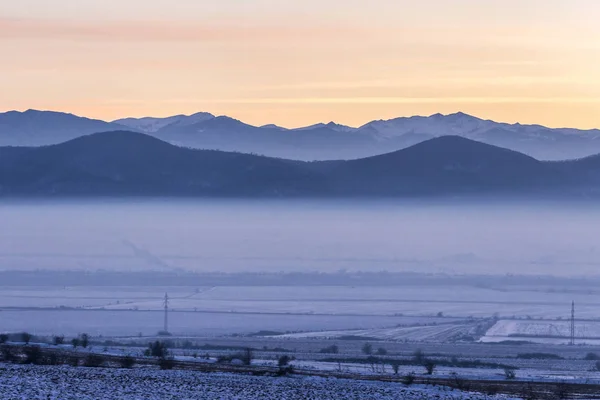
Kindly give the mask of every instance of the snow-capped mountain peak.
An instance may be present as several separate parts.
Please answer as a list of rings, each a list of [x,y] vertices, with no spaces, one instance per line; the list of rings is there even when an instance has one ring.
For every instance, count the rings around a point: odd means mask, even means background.
[[[267,129],[271,129],[283,131],[287,131],[288,129],[277,125],[275,124],[268,124],[260,126],[260,128]]]
[[[332,121],[326,124],[324,123],[319,123],[304,127],[292,129],[295,131],[304,131],[318,129],[323,128],[327,128],[334,131],[341,132],[351,132],[356,130],[356,128],[339,124]]]
[[[191,115],[178,115],[162,118],[149,117],[137,118],[130,118],[120,119],[112,122],[137,130],[148,133],[155,133],[167,126],[171,125],[186,126],[216,118],[213,114],[203,112],[199,112]]]
[[[359,129],[368,131],[380,139],[388,139],[401,136],[408,134],[418,134],[430,137],[436,137],[446,135],[457,135],[466,137],[477,136],[478,132],[489,128],[490,121],[486,121],[461,112],[446,115],[438,113],[427,117],[422,116],[402,117],[389,120],[379,120],[370,122],[364,125]]]
[[[202,112],[189,115],[176,115],[164,118],[127,118],[109,122],[80,117],[72,114],[48,111],[29,110],[0,113],[0,146],[35,146],[59,143],[92,133],[127,130],[141,132],[181,146],[261,154],[270,156],[308,160],[346,159],[364,157],[391,152],[440,136],[458,136],[518,151],[543,160],[556,160],[585,157],[600,152],[600,130],[555,129],[537,125],[503,123],[482,119],[460,112],[444,115],[416,116],[372,121],[358,128],[354,128],[333,122],[323,123],[295,129],[287,129],[272,125],[257,127],[226,116],[217,116]]]

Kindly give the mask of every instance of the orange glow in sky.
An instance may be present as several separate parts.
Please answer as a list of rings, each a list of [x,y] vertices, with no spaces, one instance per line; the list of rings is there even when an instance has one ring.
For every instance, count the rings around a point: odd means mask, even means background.
[[[21,0],[0,3],[0,111],[31,108],[64,111],[107,120],[130,116],[164,116],[201,111],[224,114],[258,125],[270,123],[293,127],[331,120],[350,125],[400,116],[461,111],[494,120],[585,128],[600,127],[600,1],[594,0],[308,0],[227,0],[213,1],[179,0]]]

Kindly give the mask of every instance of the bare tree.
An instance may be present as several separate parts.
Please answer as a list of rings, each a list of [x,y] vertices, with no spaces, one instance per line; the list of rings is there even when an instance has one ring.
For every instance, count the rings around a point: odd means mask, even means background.
[[[387,350],[384,348],[381,347],[377,349],[377,354],[380,355],[387,355]]]
[[[253,350],[250,348],[246,348],[241,359],[244,365],[251,365],[252,361],[254,357]]]
[[[27,345],[29,344],[32,338],[32,335],[30,333],[24,332],[22,333],[21,334],[21,340]]]
[[[160,358],[166,358],[168,354],[168,350],[166,344],[166,343],[160,341],[156,341],[149,344],[147,349],[144,354],[147,356],[150,356]]]
[[[436,365],[432,360],[426,360],[423,364],[426,370],[427,375],[432,375],[435,369]]]
[[[285,367],[290,364],[288,363],[292,360],[291,359],[288,355],[283,355],[279,357],[278,361],[278,365],[281,369],[281,367]]]
[[[421,349],[418,349],[414,352],[413,357],[414,361],[418,364],[422,364],[425,360],[425,355]]]
[[[87,348],[89,344],[89,335],[86,333],[84,333],[80,335],[80,341],[81,345],[83,348]]]
[[[367,355],[371,355],[373,349],[371,344],[369,343],[365,343],[362,348],[362,352]]]
[[[504,368],[504,373],[506,381],[507,380],[514,380],[516,377],[516,372],[514,368],[512,368],[506,367],[508,368]]]

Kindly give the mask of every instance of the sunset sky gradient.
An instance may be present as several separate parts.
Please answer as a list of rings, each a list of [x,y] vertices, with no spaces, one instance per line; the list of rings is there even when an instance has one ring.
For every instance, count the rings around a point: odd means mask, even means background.
[[[129,116],[164,116],[201,111],[224,114],[258,125],[271,122],[290,127],[332,121],[357,126],[374,119],[460,111],[505,122],[537,123],[555,127],[600,128],[600,1],[592,0],[216,0],[23,0],[0,3],[0,111],[31,108],[64,111],[102,119],[113,119]]]

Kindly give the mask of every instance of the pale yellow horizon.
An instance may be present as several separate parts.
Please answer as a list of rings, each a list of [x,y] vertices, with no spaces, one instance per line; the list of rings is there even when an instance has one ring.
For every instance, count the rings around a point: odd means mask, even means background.
[[[600,1],[592,0],[370,0],[307,0],[293,4],[275,0],[200,2],[193,0],[178,0],[176,7],[168,0],[24,0],[0,5],[0,109],[1,111],[37,109],[61,111],[104,120],[149,116],[160,117],[204,111],[219,115],[227,115],[254,125],[273,123],[290,128],[331,121],[356,127],[372,120],[440,113],[464,112],[485,119],[512,123],[539,124],[551,127],[600,128]]]

